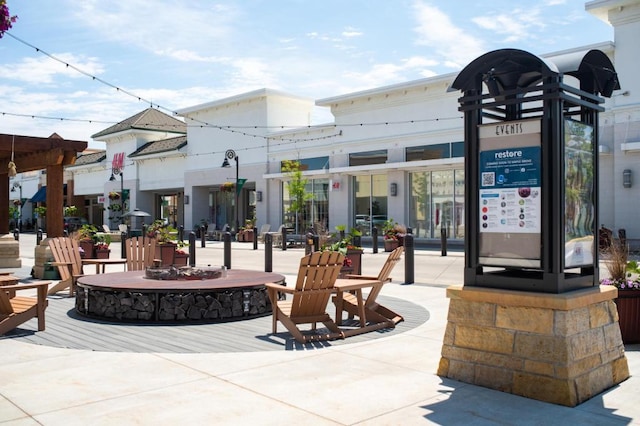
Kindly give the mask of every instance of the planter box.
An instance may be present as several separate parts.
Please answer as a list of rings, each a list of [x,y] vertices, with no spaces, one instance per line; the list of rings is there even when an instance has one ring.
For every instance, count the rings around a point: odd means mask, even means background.
[[[618,310],[619,322],[623,343],[627,344],[632,343],[640,343],[640,290],[622,290],[618,289],[618,297],[615,301]]]
[[[79,245],[82,250],[84,251],[84,255],[81,257],[87,259],[91,259],[96,258],[95,253],[95,246],[93,242],[94,241],[79,241]]]
[[[156,246],[156,249],[160,251],[161,266],[165,266],[164,267],[173,265],[175,261],[175,257],[177,245],[172,243],[164,243]]]
[[[400,242],[398,240],[386,239],[384,241],[384,248],[385,252],[390,252],[394,250],[400,246]]]
[[[95,249],[95,258],[98,259],[109,259],[110,255],[110,249],[106,248],[108,249]]]
[[[187,266],[189,258],[189,255],[185,253],[180,253],[176,252],[175,254],[174,265],[179,266]]]

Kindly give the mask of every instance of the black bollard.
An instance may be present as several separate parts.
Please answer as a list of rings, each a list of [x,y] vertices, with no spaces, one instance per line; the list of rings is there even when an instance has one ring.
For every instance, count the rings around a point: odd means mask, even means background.
[[[286,251],[287,239],[287,231],[286,227],[282,227],[282,250],[285,251]]]
[[[231,268],[231,233],[227,231],[228,232],[225,232],[223,237],[224,247],[224,265],[229,271]]]
[[[415,269],[414,246],[414,238],[412,234],[406,234],[404,238],[405,269],[405,284],[413,284],[414,282]]]
[[[447,256],[447,232],[445,227],[441,225],[441,256]]]
[[[126,259],[126,243],[127,235],[125,232],[121,232],[120,237],[121,235],[121,257],[122,259]]]
[[[272,256],[273,234],[267,233],[264,238],[265,250],[265,272],[273,272],[272,263]]]
[[[320,240],[319,236],[314,234],[313,237],[314,252],[316,252],[320,250],[319,242]]]
[[[195,244],[196,240],[196,235],[194,232],[190,232],[189,235],[189,263],[191,267],[195,267],[196,263],[196,248]]]
[[[257,250],[258,248],[258,238],[257,227],[253,227],[253,250]]]
[[[200,236],[201,242],[201,246],[202,248],[206,247],[206,228],[203,226],[201,226]]]
[[[15,240],[19,240],[19,237],[20,233],[19,228],[15,228],[13,233],[14,237]]]
[[[178,240],[180,241],[184,241],[184,226],[182,225],[181,224],[178,228]]]
[[[43,230],[40,228],[38,228],[36,235],[36,245],[40,245],[42,241],[43,237]]]
[[[378,253],[378,228],[376,227],[375,226],[372,230],[372,246],[373,252],[374,254]]]

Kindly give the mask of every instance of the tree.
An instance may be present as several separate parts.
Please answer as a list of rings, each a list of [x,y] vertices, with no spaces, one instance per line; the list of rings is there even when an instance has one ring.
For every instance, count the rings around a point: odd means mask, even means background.
[[[295,230],[296,234],[299,234],[299,216],[305,209],[307,202],[313,199],[313,194],[306,191],[306,186],[309,180],[304,177],[301,170],[301,165],[299,161],[289,160],[284,160],[282,167],[282,171],[289,179],[286,183],[289,194],[290,202],[287,212],[293,214],[295,218]]]

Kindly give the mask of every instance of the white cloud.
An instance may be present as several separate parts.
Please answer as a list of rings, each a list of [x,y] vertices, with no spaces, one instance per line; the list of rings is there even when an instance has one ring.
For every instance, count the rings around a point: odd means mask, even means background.
[[[461,67],[478,56],[484,51],[483,44],[479,39],[471,35],[466,31],[454,25],[450,18],[439,9],[421,1],[416,1],[413,6],[417,23],[415,30],[418,36],[416,44],[429,47],[436,54],[450,63],[454,63]]]
[[[483,29],[495,32],[497,34],[505,36],[503,41],[509,43],[513,43],[535,37],[536,31],[545,27],[544,19],[541,18],[541,11],[537,8],[531,8],[526,10],[518,9],[514,9],[508,13],[494,14],[473,18],[472,21]]]
[[[27,57],[23,58],[21,62],[13,64],[0,65],[0,79],[21,81],[30,84],[36,85],[41,84],[45,85],[57,82],[56,77],[61,76],[69,78],[88,78],[70,67],[65,66],[65,64],[71,65],[93,76],[97,76],[104,72],[102,64],[95,58],[88,58],[67,53],[62,53],[53,55],[64,63],[56,61],[46,56],[40,56],[35,58]]]
[[[348,27],[341,33],[343,37],[345,37],[349,38],[362,36],[364,33],[352,27]]]

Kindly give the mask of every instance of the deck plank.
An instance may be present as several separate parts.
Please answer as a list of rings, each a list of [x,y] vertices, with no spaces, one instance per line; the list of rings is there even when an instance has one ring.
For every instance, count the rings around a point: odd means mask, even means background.
[[[278,334],[271,335],[271,315],[238,321],[204,324],[151,324],[115,323],[85,318],[75,312],[73,298],[50,297],[46,315],[46,331],[37,332],[37,320],[33,319],[23,324],[0,339],[13,339],[33,344],[64,348],[116,352],[147,353],[204,353],[249,352],[304,349],[308,350],[311,346],[298,344],[280,323],[278,327]],[[361,342],[402,333],[416,327],[429,319],[429,312],[421,306],[396,298],[380,296],[378,301],[404,316],[405,321],[399,323],[394,329],[380,330],[351,337],[347,339],[321,343],[316,347],[333,346]],[[329,305],[329,312],[332,313],[333,306]]]

